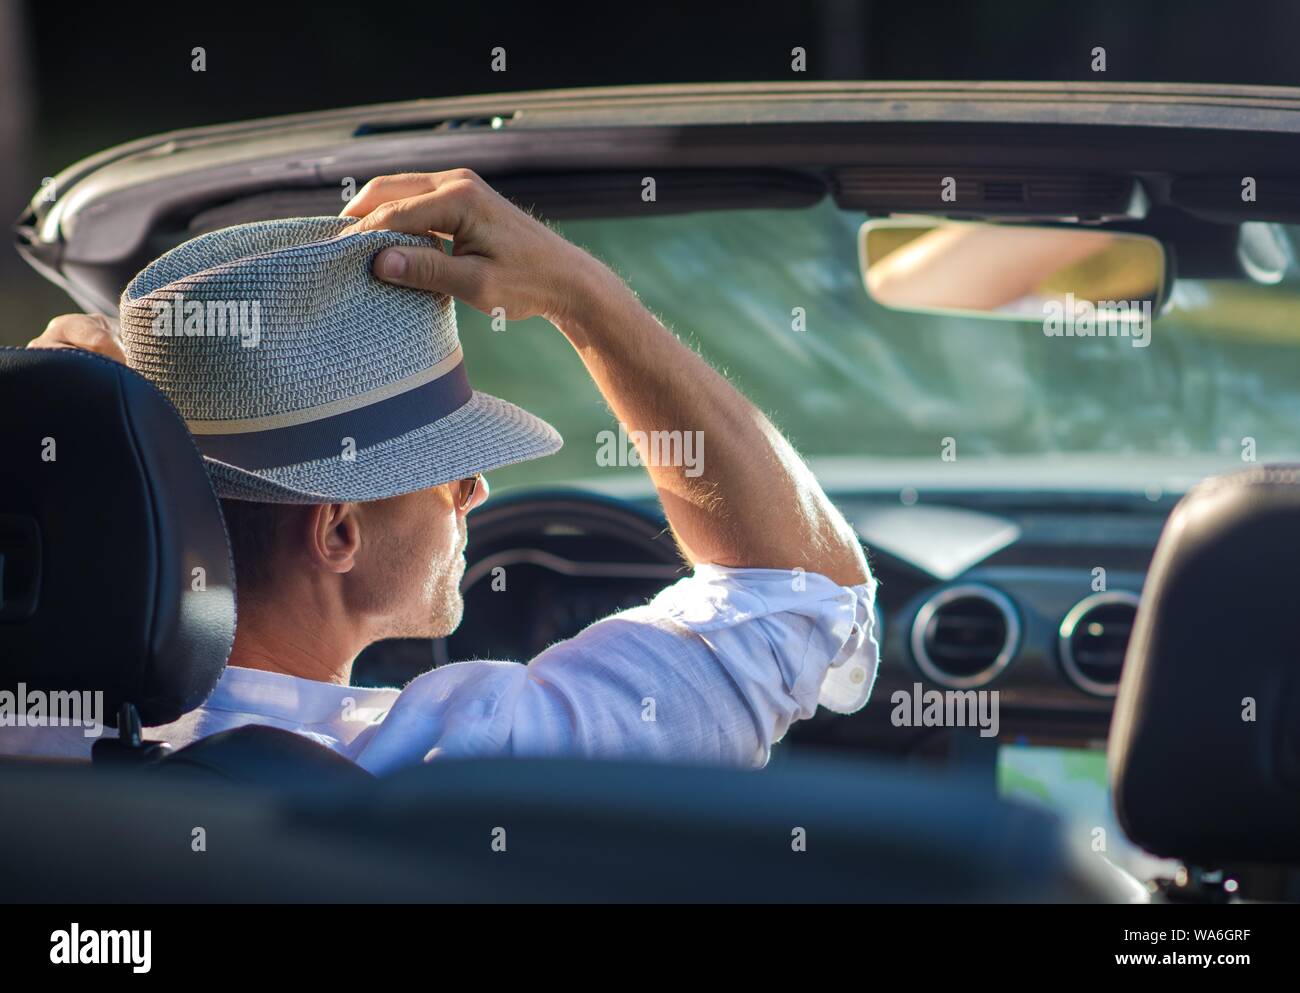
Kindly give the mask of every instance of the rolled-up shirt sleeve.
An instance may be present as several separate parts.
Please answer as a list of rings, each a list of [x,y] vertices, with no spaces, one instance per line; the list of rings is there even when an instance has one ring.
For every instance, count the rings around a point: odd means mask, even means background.
[[[527,665],[504,708],[511,716],[507,751],[519,755],[576,754],[597,757],[645,757],[659,760],[761,766],[794,721],[812,716],[819,705],[846,715],[865,705],[875,679],[879,654],[874,628],[875,582],[844,588],[819,574],[703,565],[644,605],[602,619],[571,639],[552,646]]]

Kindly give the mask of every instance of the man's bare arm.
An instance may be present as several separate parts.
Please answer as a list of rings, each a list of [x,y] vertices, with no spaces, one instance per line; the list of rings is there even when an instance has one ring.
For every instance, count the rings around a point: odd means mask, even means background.
[[[694,476],[683,465],[654,465],[645,450],[642,454],[681,547],[692,562],[787,569],[802,567],[848,585],[867,580],[862,551],[849,526],[831,504],[800,457],[764,415],[717,372],[659,323],[613,273],[601,266],[588,288],[574,294],[574,309],[555,323],[577,350],[604,397],[629,432],[700,432],[703,456]],[[637,441],[646,448],[646,436]]]
[[[574,345],[605,399],[629,432],[701,432],[704,456],[700,465],[647,465],[682,550],[693,563],[808,570],[849,586],[867,581],[863,552],[852,530],[825,495],[802,460],[772,424],[738,391],[651,315],[611,270],[505,200],[471,172],[453,172],[383,177],[368,184],[344,211],[363,229],[384,228],[451,238],[453,255],[430,249],[389,249],[376,258],[375,274],[395,284],[448,293],[487,313],[500,306],[511,320],[543,315]],[[640,443],[642,461],[655,461]]]

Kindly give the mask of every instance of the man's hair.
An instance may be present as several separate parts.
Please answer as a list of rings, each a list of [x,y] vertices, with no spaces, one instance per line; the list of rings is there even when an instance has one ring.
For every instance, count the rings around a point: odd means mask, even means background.
[[[230,542],[235,572],[237,593],[265,590],[274,576],[276,554],[279,544],[279,530],[299,508],[294,505],[224,499],[220,501]]]

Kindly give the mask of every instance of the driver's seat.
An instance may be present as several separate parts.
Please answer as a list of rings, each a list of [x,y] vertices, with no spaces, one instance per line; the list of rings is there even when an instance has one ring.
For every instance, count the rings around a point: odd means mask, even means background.
[[[294,734],[263,727],[238,729],[173,752],[164,743],[143,741],[140,728],[170,723],[202,703],[216,686],[233,645],[236,613],[234,571],[220,506],[189,431],[170,401],[148,380],[121,364],[81,350],[0,349],[0,587],[0,691],[102,692],[104,725],[117,727],[119,736],[95,742],[93,761],[205,772],[243,781],[294,782],[306,775],[365,775],[358,767],[324,747]]]

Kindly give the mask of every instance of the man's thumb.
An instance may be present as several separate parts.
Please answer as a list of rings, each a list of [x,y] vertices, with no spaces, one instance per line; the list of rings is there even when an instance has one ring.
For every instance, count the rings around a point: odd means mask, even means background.
[[[463,298],[472,290],[472,267],[476,260],[451,256],[439,249],[412,247],[387,248],[377,255],[373,264],[373,272],[377,278],[390,283],[411,288],[444,293]]]

